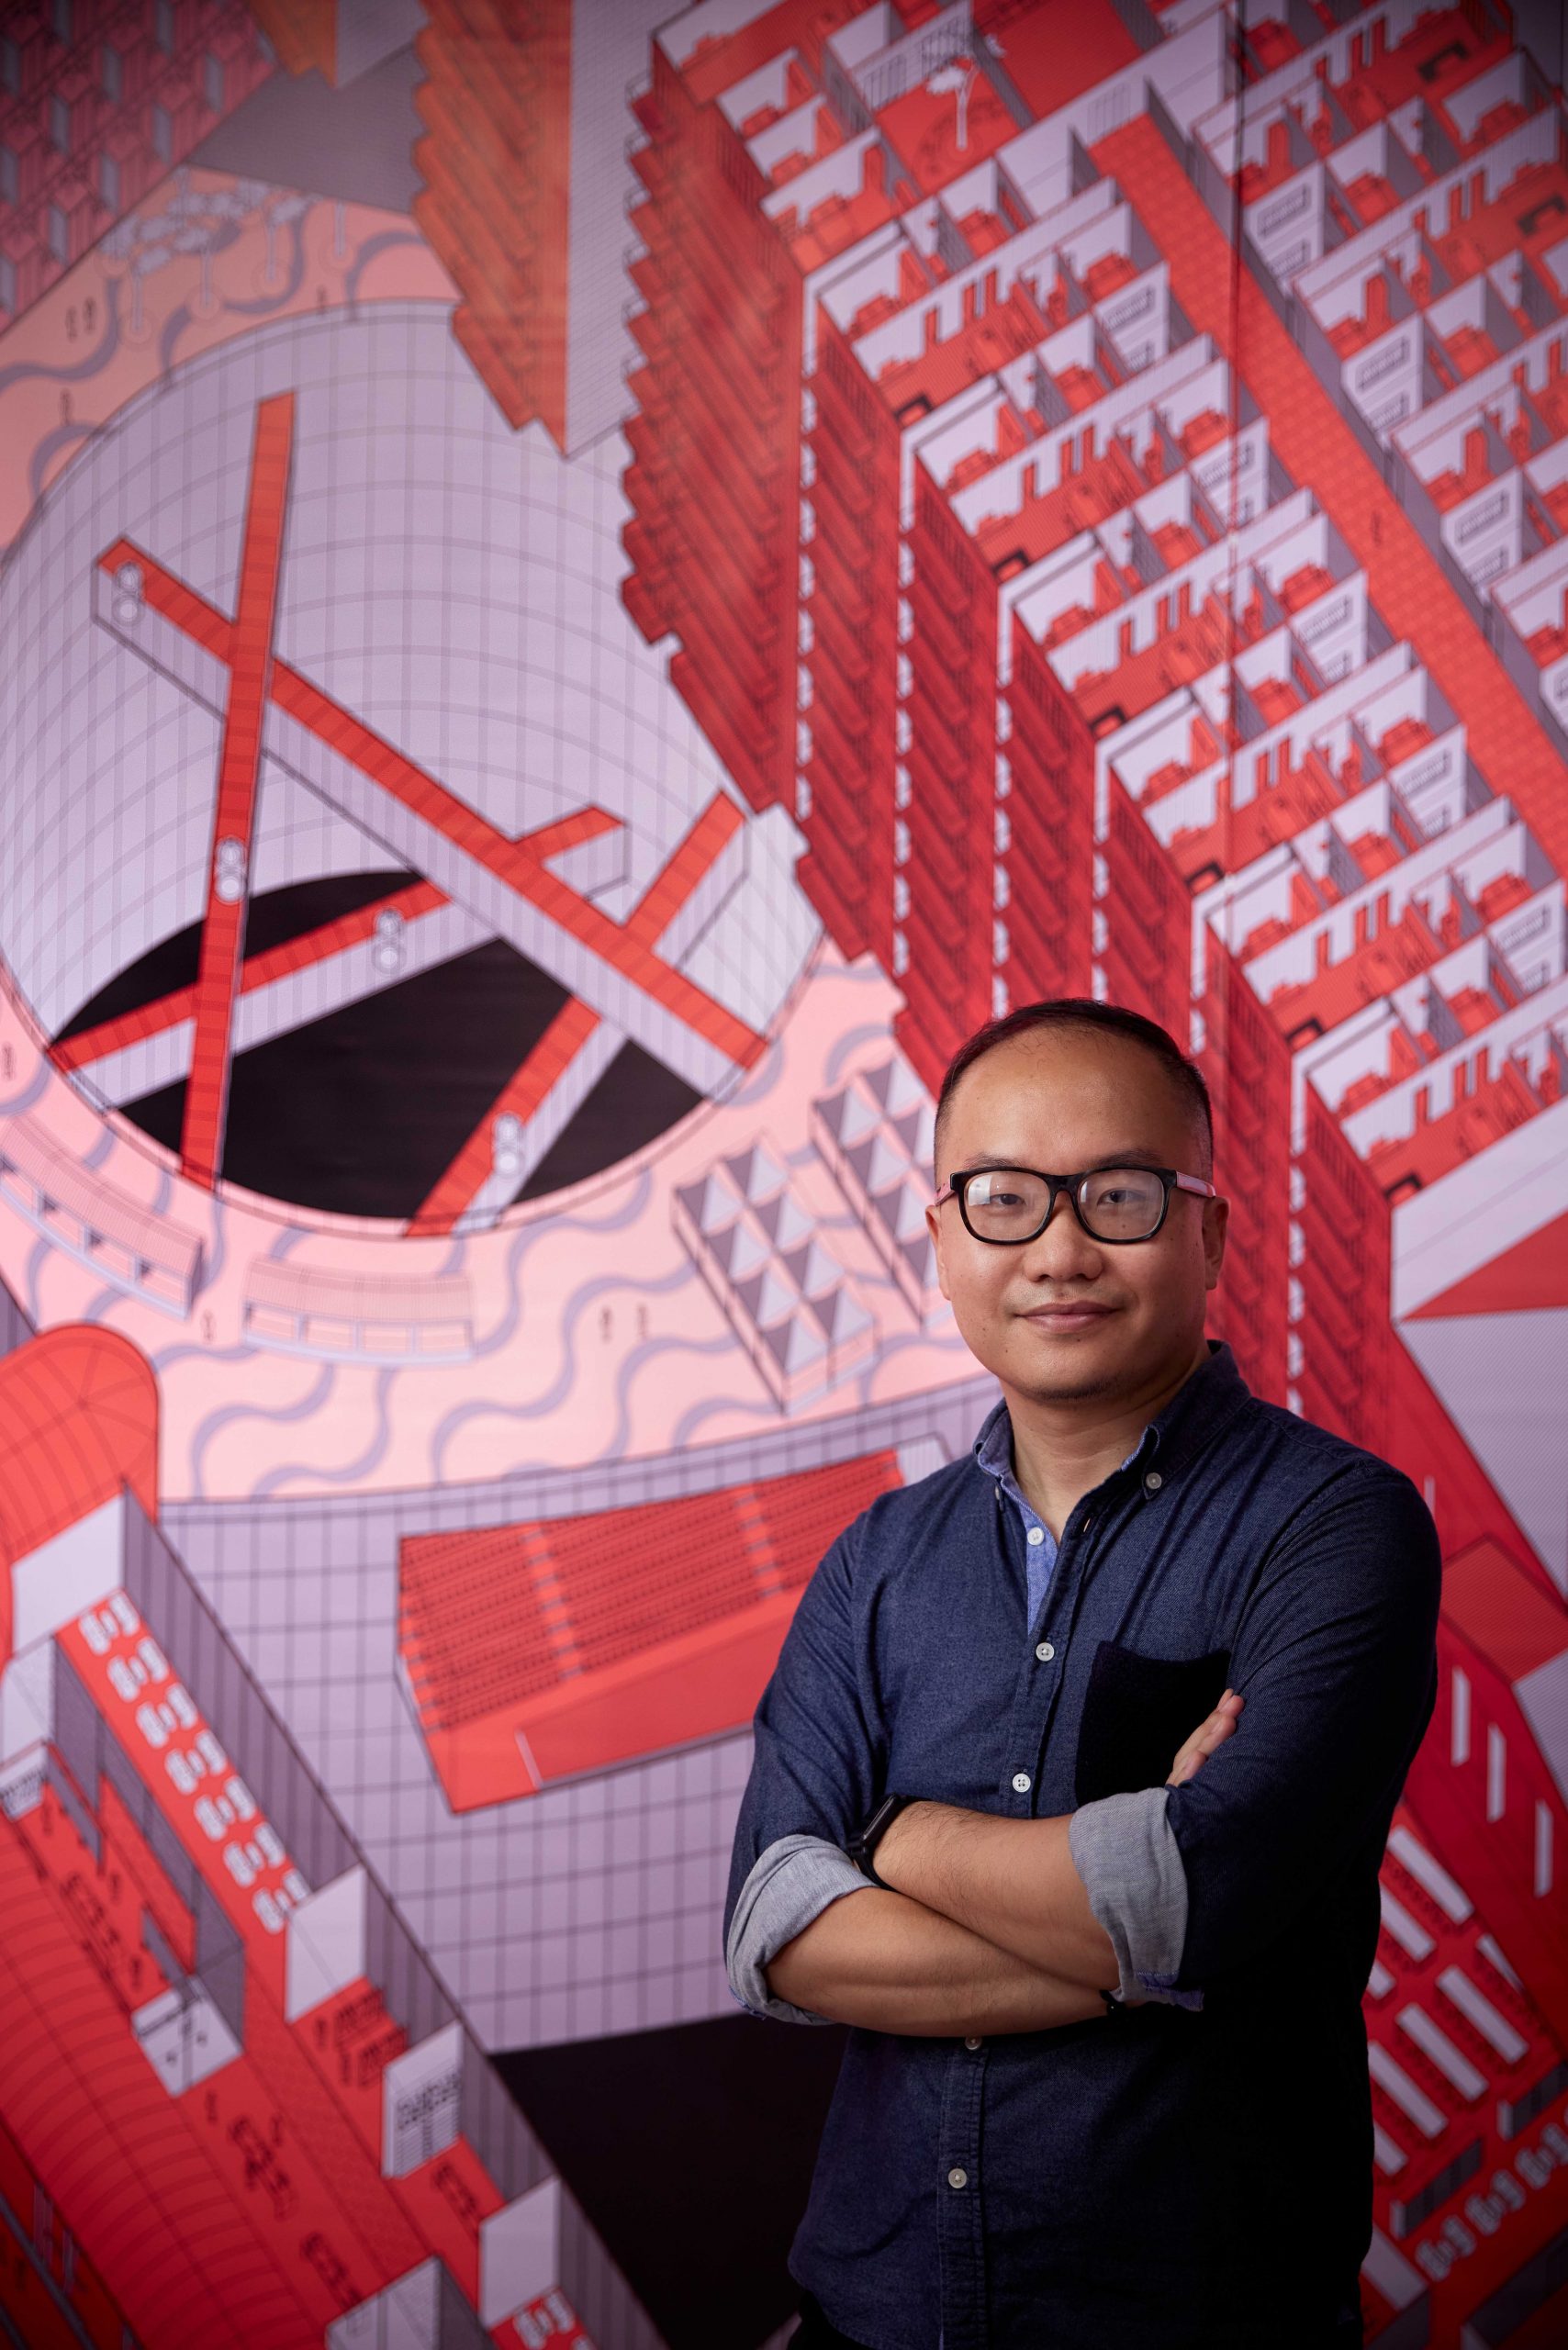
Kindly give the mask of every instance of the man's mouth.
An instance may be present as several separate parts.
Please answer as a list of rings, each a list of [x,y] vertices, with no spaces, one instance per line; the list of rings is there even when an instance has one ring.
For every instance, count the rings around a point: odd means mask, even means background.
[[[1062,1332],[1087,1327],[1108,1317],[1114,1309],[1101,1305],[1078,1304],[1034,1309],[1022,1317],[1045,1329]]]

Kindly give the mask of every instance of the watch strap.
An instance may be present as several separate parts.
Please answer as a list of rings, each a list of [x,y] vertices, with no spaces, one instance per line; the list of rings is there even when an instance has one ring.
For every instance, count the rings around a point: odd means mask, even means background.
[[[849,1856],[871,1883],[889,1890],[874,1867],[873,1855],[876,1845],[895,1817],[913,1797],[890,1792],[881,1799],[863,1824],[849,1840],[846,1849]]]

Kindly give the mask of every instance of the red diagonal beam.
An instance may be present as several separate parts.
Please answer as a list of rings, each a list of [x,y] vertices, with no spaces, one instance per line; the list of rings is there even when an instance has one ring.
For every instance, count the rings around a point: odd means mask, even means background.
[[[376,919],[390,911],[411,922],[450,902],[435,884],[420,880],[310,929],[273,948],[245,956],[241,967],[239,994],[244,995],[361,945],[374,935]],[[67,1071],[83,1068],[167,1030],[193,1015],[195,986],[178,989],[50,1046],[55,1065]],[[535,855],[547,857],[619,826],[620,821],[599,808],[590,807],[543,825],[524,837]]]
[[[588,840],[622,828],[622,820],[591,803],[567,815],[553,820],[521,835],[510,845],[520,864],[531,865],[547,860]]]
[[[510,839],[285,662],[272,662],[270,698],[282,710],[576,939],[588,951],[737,1065],[745,1065],[760,1050],[763,1039],[749,1026],[546,868],[536,849]],[[135,543],[122,537],[99,557],[100,566],[111,576],[123,564],[134,565],[141,574],[145,602],[218,659],[230,662],[233,624]]]
[[[600,1024],[599,1016],[575,997],[563,1007],[500,1091],[409,1224],[410,1234],[446,1234],[482,1188],[492,1166],[494,1120],[507,1113],[525,1123],[536,1113]],[[733,837],[743,820],[736,804],[721,793],[712,799],[648,887],[627,919],[625,930],[641,944],[655,945]]]
[[[48,1050],[56,1066],[66,1071],[81,1069],[174,1026],[192,1015],[196,988],[189,986],[169,992],[129,1013],[97,1024],[66,1039],[51,1044]]]
[[[1506,789],[1559,874],[1568,871],[1568,801],[1562,761],[1540,720],[1466,610],[1462,599],[1249,271],[1235,272],[1233,248],[1147,113],[1098,141],[1092,156],[1147,223],[1157,223],[1174,295],[1196,328],[1206,330],[1268,416],[1270,440],[1295,483],[1309,484],[1367,576],[1371,599],[1394,635],[1407,641],[1466,726],[1471,753],[1495,788]]]
[[[498,1116],[510,1113],[525,1122],[537,1112],[600,1024],[599,1015],[576,997],[569,998],[497,1097],[409,1222],[408,1231],[415,1237],[448,1234],[490,1175],[493,1162],[492,1127]]]
[[[431,883],[421,881],[398,890],[269,949],[243,957],[237,992],[242,996],[309,966],[326,960],[371,938],[378,915],[391,910],[409,921],[434,911],[448,901]],[[174,1026],[193,1014],[196,991],[194,985],[175,990],[50,1046],[56,1065],[67,1070],[82,1068]]]
[[[262,400],[256,413],[230,668],[230,692],[220,755],[207,907],[195,992],[192,1064],[185,1100],[181,1155],[183,1172],[210,1186],[216,1181],[221,1158],[230,1079],[231,1023],[241,960],[260,760],[262,722],[268,689],[293,432],[294,395],[288,391]],[[237,862],[224,889],[225,856],[231,850]]]
[[[286,712],[493,874],[603,963],[737,1065],[745,1065],[760,1049],[762,1040],[748,1025],[549,870],[462,803],[389,744],[340,709],[306,678],[279,662],[274,670],[274,699]]]

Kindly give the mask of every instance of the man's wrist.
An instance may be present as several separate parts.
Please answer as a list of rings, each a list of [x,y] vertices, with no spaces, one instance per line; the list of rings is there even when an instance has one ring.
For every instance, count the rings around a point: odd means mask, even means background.
[[[869,1883],[888,1888],[879,1864],[883,1842],[888,1832],[912,1798],[890,1790],[880,1800],[859,1828],[849,1838],[845,1848],[849,1857]]]
[[[911,1849],[911,1822],[915,1839],[920,1834],[919,1816],[929,1814],[933,1807],[928,1799],[906,1798],[875,1845],[875,1863],[879,1880],[890,1890],[905,1891],[905,1887],[896,1880],[900,1857],[907,1857]]]

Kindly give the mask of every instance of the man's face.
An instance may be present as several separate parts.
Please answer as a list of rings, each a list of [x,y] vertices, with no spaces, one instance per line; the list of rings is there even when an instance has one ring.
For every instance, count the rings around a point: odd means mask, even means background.
[[[1191,1367],[1202,1343],[1207,1292],[1218,1282],[1227,1204],[1173,1190],[1164,1224],[1152,1240],[1105,1246],[1084,1232],[1066,1195],[1058,1195],[1046,1231],[1024,1246],[989,1246],[969,1234],[955,1198],[927,1211],[942,1285],[966,1344],[1005,1389],[1047,1404],[1137,1393]],[[1204,1127],[1153,1055],[1126,1037],[1062,1026],[1026,1032],[992,1049],[968,1069],[952,1096],[940,1144],[940,1182],[969,1167],[1001,1163],[1064,1174],[1128,1158],[1206,1177]],[[1051,1319],[1051,1307],[1103,1307],[1087,1320]]]

